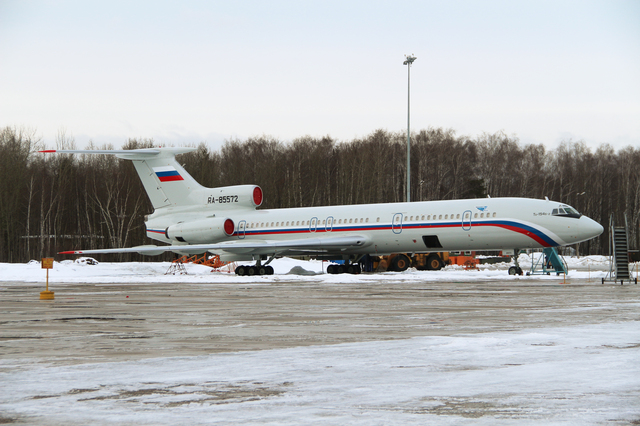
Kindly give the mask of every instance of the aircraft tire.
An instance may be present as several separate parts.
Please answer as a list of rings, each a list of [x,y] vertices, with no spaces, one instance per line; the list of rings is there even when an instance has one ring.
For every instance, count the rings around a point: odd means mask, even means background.
[[[254,266],[250,266],[247,271],[247,275],[252,276],[257,275],[257,268]]]
[[[243,276],[247,274],[247,267],[243,265],[239,266],[235,269],[235,271],[236,275]]]
[[[327,273],[331,274],[335,274],[336,273],[335,270],[335,266],[333,264],[329,264],[331,265],[328,265],[327,269]]]
[[[341,274],[345,273],[345,266],[343,265],[336,265],[336,267],[335,269],[337,274]]]
[[[346,268],[346,272],[350,274],[355,274],[356,272],[356,270],[355,265],[348,265]]]
[[[508,270],[509,275],[516,275],[521,275],[521,273],[519,274],[518,271],[519,267],[518,269],[516,266],[511,266]]]
[[[274,274],[274,270],[272,266],[268,265],[267,267],[266,265],[266,274],[268,275],[272,275]]]
[[[263,266],[259,266],[261,267],[256,267],[257,269],[257,274],[260,275],[267,275],[267,268]]]

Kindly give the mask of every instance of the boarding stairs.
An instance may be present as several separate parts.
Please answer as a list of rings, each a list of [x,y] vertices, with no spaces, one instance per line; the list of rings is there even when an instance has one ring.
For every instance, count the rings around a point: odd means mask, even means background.
[[[611,281],[618,282],[622,285],[625,281],[629,282],[634,281],[637,285],[637,277],[632,280],[629,269],[628,231],[628,226],[626,214],[624,216],[624,226],[615,226],[614,217],[612,213],[609,224],[610,230],[609,248],[611,259],[609,272],[606,277],[602,279],[602,284],[606,281]]]
[[[531,270],[526,275],[533,275],[544,274],[549,275],[553,272],[557,275],[563,274],[568,275],[568,268],[566,263],[555,247],[548,247],[543,249],[543,251],[534,263],[532,253],[532,263]]]

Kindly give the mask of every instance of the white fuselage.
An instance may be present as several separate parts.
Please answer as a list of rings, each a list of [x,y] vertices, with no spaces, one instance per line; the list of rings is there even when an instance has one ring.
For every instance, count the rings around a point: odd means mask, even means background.
[[[443,201],[331,206],[264,210],[225,208],[219,211],[207,206],[159,209],[147,220],[147,237],[166,243],[175,243],[166,234],[165,229],[179,222],[195,221],[214,216],[233,219],[235,229],[233,234],[209,242],[242,241],[280,241],[327,236],[345,236],[356,235],[365,237],[368,244],[341,251],[335,255],[356,254],[377,254],[429,252],[465,250],[495,250],[552,247],[573,244],[593,238],[602,232],[603,227],[586,216],[574,217],[553,215],[552,210],[564,205],[553,201],[522,198],[484,198]],[[188,245],[192,241],[182,241]]]

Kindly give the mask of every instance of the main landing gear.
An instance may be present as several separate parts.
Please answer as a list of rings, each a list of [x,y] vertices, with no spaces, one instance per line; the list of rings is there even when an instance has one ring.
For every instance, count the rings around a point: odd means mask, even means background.
[[[514,249],[514,255],[513,259],[514,259],[515,266],[511,266],[508,271],[509,275],[518,275],[522,276],[523,275],[523,271],[519,265],[518,259],[520,251],[520,249]]]
[[[235,269],[235,274],[241,276],[269,275],[274,275],[274,270],[272,266],[268,265],[275,257],[271,257],[263,266],[260,259],[256,262],[256,265],[252,266],[243,265],[239,266]]]
[[[330,274],[341,274],[345,273],[354,274],[359,274],[362,272],[360,264],[346,263],[348,264],[330,264],[327,268],[327,272]]]

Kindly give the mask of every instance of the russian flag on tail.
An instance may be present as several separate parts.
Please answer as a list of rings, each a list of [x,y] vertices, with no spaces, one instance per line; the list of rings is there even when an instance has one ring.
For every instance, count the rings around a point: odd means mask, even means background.
[[[163,166],[161,167],[153,167],[153,171],[154,171],[161,182],[180,181],[184,180],[177,170],[172,166]]]

